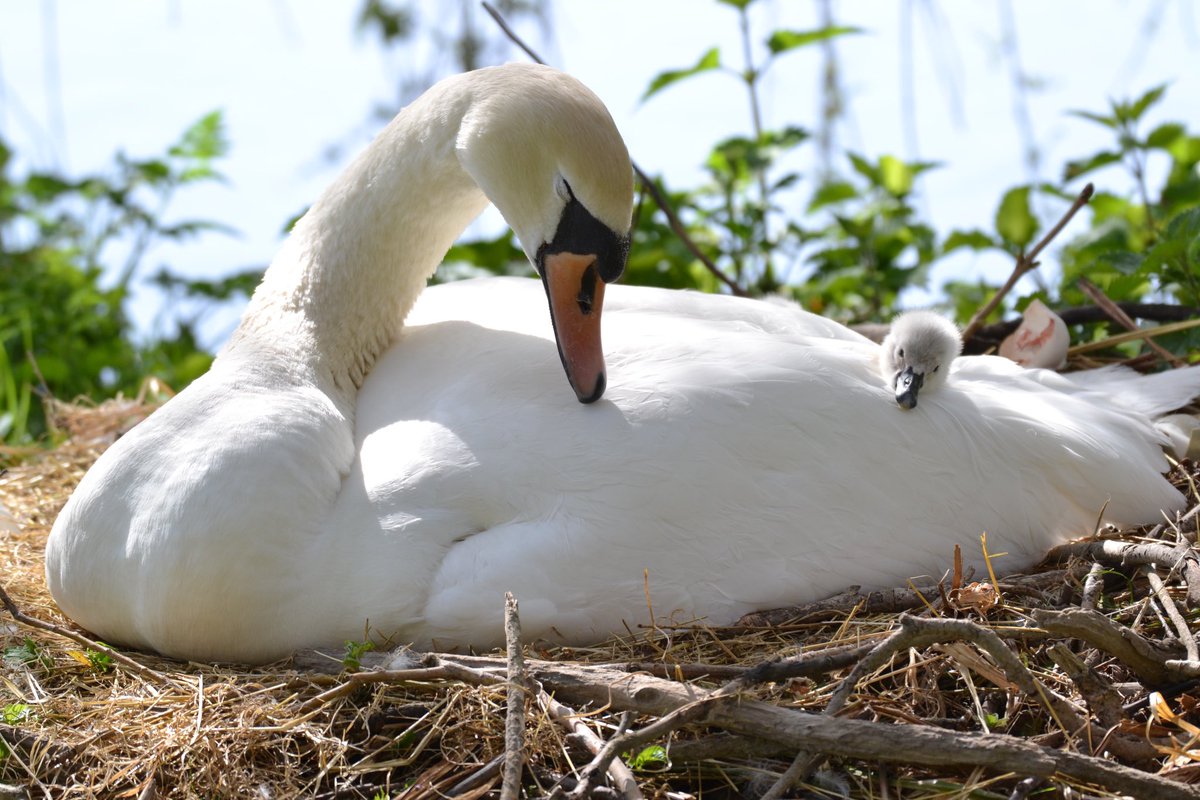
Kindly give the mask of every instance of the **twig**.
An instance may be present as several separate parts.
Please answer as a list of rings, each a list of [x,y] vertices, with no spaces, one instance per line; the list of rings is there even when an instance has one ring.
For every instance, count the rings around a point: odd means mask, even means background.
[[[507,36],[514,43],[520,48],[535,62],[539,64],[546,65],[545,61],[520,38],[510,27],[499,11],[489,3],[485,1],[482,5],[485,10],[493,19]]]
[[[1047,649],[1048,654],[1053,661],[1073,683],[1094,715],[1104,727],[1111,729],[1119,725],[1123,718],[1121,698],[1113,688],[1110,682],[1086,664],[1062,642],[1056,642]]]
[[[825,710],[825,715],[835,715],[843,708],[851,693],[862,679],[881,667],[897,653],[916,647],[925,647],[931,644],[964,641],[972,643],[990,655],[1002,669],[1006,677],[1028,696],[1039,698],[1061,729],[1070,736],[1076,731],[1089,728],[1090,723],[1084,715],[1065,700],[1044,687],[994,631],[967,620],[944,618],[921,618],[903,614],[897,631],[874,647],[870,653],[860,661],[834,692]],[[785,772],[764,796],[762,800],[777,800],[797,782],[805,778],[821,759],[821,755],[801,751]],[[1144,757],[1155,752],[1136,743],[1113,741],[1114,749],[1120,748],[1127,755]],[[1102,738],[1106,731],[1096,731]]]
[[[753,612],[742,617],[735,623],[735,627],[757,627],[786,628],[790,624],[815,622],[834,618],[858,609],[859,614],[887,614],[925,607],[927,603],[926,596],[938,593],[938,584],[931,583],[862,593],[860,586],[853,585],[836,595],[804,605]],[[1058,586],[1065,580],[1077,576],[1077,569],[1069,569],[1036,573],[1032,575],[1012,575],[1000,580],[1000,589],[1007,593],[1036,594],[1051,586]]]
[[[607,772],[611,762],[623,752],[640,747],[646,743],[686,725],[705,721],[716,706],[734,698],[714,693],[677,708],[641,729],[622,732],[612,738],[580,773],[580,781],[568,796],[572,800],[587,800],[600,784],[601,777]]]
[[[1160,322],[1176,322],[1191,319],[1200,316],[1200,308],[1167,304],[1152,304],[1121,302],[1115,305],[1132,318]],[[964,354],[980,353],[1000,342],[1019,327],[1023,317],[982,325],[971,340],[964,340]],[[1067,326],[1109,320],[1110,316],[1101,308],[1095,305],[1060,309],[1055,311]]]
[[[1105,339],[1092,342],[1088,342],[1073,346],[1068,349],[1068,356],[1072,356],[1103,349],[1140,339],[1148,340],[1156,336],[1160,336],[1192,329],[1200,326],[1200,318],[1174,323],[1166,324],[1146,329],[1142,329],[1112,336]]]
[[[1137,797],[1154,797],[1163,800],[1197,800],[1200,794],[1195,788],[1099,758],[1042,746],[999,732],[986,737],[923,726],[872,722],[803,713],[740,697],[737,702],[718,703],[709,709],[703,723],[745,736],[775,741],[797,750],[834,754],[846,758],[925,766],[981,766],[993,771],[1047,777],[1055,776],[1088,782]],[[533,660],[527,664],[536,678],[565,700],[636,711],[641,714],[665,714],[699,699],[694,687],[644,675],[632,675],[620,671]],[[473,657],[469,663],[478,664],[483,660]]]
[[[1152,564],[1167,566],[1174,570],[1180,567],[1188,589],[1188,603],[1193,606],[1200,605],[1200,558],[1194,550],[1185,543],[1175,548],[1163,543],[1132,543],[1113,540],[1096,540],[1064,544],[1053,548],[1047,556],[1048,561],[1063,561],[1071,557],[1078,557],[1114,566],[1142,566]]]
[[[1033,793],[1041,788],[1045,782],[1045,778],[1035,777],[1029,777],[1020,781],[1014,788],[1008,800],[1026,800]]]
[[[1155,595],[1171,622],[1186,651],[1188,661],[1195,663],[1200,663],[1200,656],[1195,639],[1189,628],[1188,624],[1180,612],[1176,603],[1170,596],[1162,580],[1151,565],[1147,565],[1142,568]]]
[[[699,261],[736,296],[747,296],[746,291],[726,275],[720,269],[693,241],[670,202],[656,184],[635,162],[631,162],[634,171],[645,189],[653,198],[666,217],[670,228],[692,254]],[[487,2],[483,2],[482,6],[495,21],[508,38],[519,47],[535,62],[544,65],[547,64],[532,48],[519,37],[506,22],[500,12]]]
[[[496,757],[476,770],[453,786],[445,791],[444,796],[450,798],[457,797],[467,792],[493,780],[501,772],[505,759],[505,754]]]
[[[507,649],[508,680],[507,691],[507,711],[505,725],[505,756],[501,791],[500,800],[515,800],[519,796],[521,780],[525,757],[524,734],[527,677],[525,670],[520,635],[520,625],[517,602],[512,593],[505,592],[504,620]]]
[[[603,749],[605,742],[589,727],[581,720],[575,710],[559,702],[539,686],[537,694],[537,703],[544,712],[568,731],[595,756]],[[608,766],[607,772],[617,791],[627,800],[642,800],[643,796],[632,772],[621,759],[613,759]]]
[[[860,680],[883,665],[895,654],[911,647],[922,647],[949,642],[966,641],[976,645],[993,657],[1008,678],[1030,697],[1040,697],[1052,714],[1077,722],[1081,721],[1077,712],[1043,688],[1025,666],[992,630],[966,620],[943,618],[920,618],[905,614],[900,617],[900,628],[880,644],[851,671],[833,694],[826,710],[826,714],[836,714],[841,709]]]
[[[1080,605],[1085,610],[1095,610],[1097,606],[1097,601],[1103,587],[1103,577],[1104,567],[1098,562],[1093,562],[1085,580]]]
[[[1019,256],[1012,272],[1007,280],[981,308],[977,310],[964,330],[962,336],[964,341],[973,337],[989,314],[998,306],[1019,280],[1023,276],[1038,266],[1037,258],[1040,254],[1084,205],[1090,200],[1094,190],[1093,184],[1088,183],[1083,189],[1072,204],[1060,219],[1029,252]]]
[[[760,800],[779,800],[797,783],[806,778],[815,766],[816,757],[808,753],[799,753],[784,772],[768,790],[761,796]]]
[[[141,677],[161,685],[172,686],[177,685],[164,675],[143,665],[105,644],[54,624],[27,615],[18,608],[0,584],[0,601],[14,620],[29,627],[49,632],[70,640],[85,648],[104,653]]]
[[[505,678],[498,674],[486,672],[450,661],[438,660],[435,665],[401,670],[381,670],[356,672],[349,675],[346,681],[313,697],[301,706],[299,710],[301,715],[314,711],[332,701],[349,694],[361,686],[373,683],[425,682],[437,680],[458,680],[474,685],[496,685],[505,683]]]
[[[1096,285],[1083,276],[1077,280],[1077,286],[1116,322],[1130,331],[1136,331],[1140,330],[1132,318],[1127,314]],[[1176,367],[1183,366],[1185,362],[1161,346],[1151,338],[1147,338],[1145,344],[1168,363]]]
[[[1162,687],[1191,676],[1171,667],[1170,653],[1160,645],[1113,621],[1099,612],[1076,609],[1063,610],[1033,609],[1030,616],[1038,627],[1054,635],[1080,639],[1118,659],[1136,675],[1140,681],[1153,688]]]

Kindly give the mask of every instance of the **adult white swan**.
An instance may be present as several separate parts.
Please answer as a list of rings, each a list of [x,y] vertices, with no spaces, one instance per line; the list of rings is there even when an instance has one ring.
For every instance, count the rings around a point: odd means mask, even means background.
[[[517,593],[526,635],[581,643],[647,620],[646,583],[657,615],[724,623],[755,609],[811,599],[851,584],[878,585],[942,571],[958,542],[971,554],[983,530],[1003,569],[1024,566],[1065,537],[1089,531],[1104,503],[1112,521],[1148,522],[1183,502],[1160,474],[1166,465],[1150,417],[1200,392],[1200,373],[1189,369],[1115,386],[1137,400],[1119,407],[1075,384],[995,358],[957,358],[954,379],[906,414],[880,376],[880,347],[822,318],[753,300],[611,286],[606,301],[607,395],[588,406],[571,400],[537,281],[493,278],[426,290],[399,333],[399,322],[454,236],[484,204],[480,186],[510,221],[550,289],[562,358],[580,399],[594,400],[603,388],[594,328],[602,282],[620,268],[631,203],[628,158],[602,106],[577,83],[548,69],[509,66],[443,81],[401,115],[302,220],[258,289],[239,331],[211,371],[112,447],[89,472],[56,523],[47,548],[48,584],[64,612],[105,640],[193,659],[263,661],[302,647],[363,638],[365,630],[422,646],[489,646],[500,641],[503,591]]]

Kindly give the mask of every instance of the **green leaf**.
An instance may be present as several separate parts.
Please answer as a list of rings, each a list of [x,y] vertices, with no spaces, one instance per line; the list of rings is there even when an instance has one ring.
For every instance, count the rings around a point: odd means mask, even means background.
[[[1108,267],[1113,271],[1125,275],[1133,275],[1140,270],[1144,262],[1144,257],[1140,254],[1122,250],[1118,250],[1102,254],[1095,263],[1095,267]]]
[[[983,250],[997,247],[998,243],[988,234],[977,229],[963,231],[952,231],[943,244],[943,253],[947,254],[954,251],[965,247],[975,250]]]
[[[1182,240],[1190,242],[1200,238],[1200,209],[1192,209],[1177,215],[1170,220],[1165,231],[1165,238]]]
[[[850,26],[830,26],[823,28],[805,31],[785,30],[776,30],[771,34],[766,43],[772,54],[777,55],[785,52],[840,36],[861,33],[861,28]]]
[[[660,745],[650,745],[632,757],[628,757],[628,766],[632,769],[638,771],[663,771],[670,768],[670,761],[666,749]]]
[[[1102,151],[1086,159],[1067,162],[1064,168],[1063,180],[1068,181],[1111,164],[1120,162],[1122,157],[1120,153],[1109,151]]]
[[[1118,125],[1119,121],[1116,117],[1106,116],[1092,112],[1080,110],[1074,110],[1067,113],[1074,116],[1086,119],[1095,122],[1111,129],[1115,129]]]
[[[1180,123],[1164,123],[1153,130],[1147,137],[1145,143],[1147,147],[1170,151],[1172,145],[1179,139],[1186,136],[1186,128]]]
[[[1006,244],[1022,249],[1032,241],[1038,230],[1038,222],[1031,212],[1029,204],[1029,186],[1013,188],[1005,194],[996,213],[995,220],[996,230]]]
[[[35,173],[28,176],[25,183],[25,188],[34,199],[43,202],[47,202],[74,188],[72,184],[57,176],[52,175]]]
[[[882,176],[880,170],[874,165],[861,156],[848,150],[846,154],[849,159],[854,170],[864,177],[870,182],[872,186],[880,186],[882,183]]]
[[[21,703],[14,703],[3,707],[0,715],[5,723],[9,725],[16,725],[23,721],[28,720],[31,716],[31,711],[28,705]]]
[[[807,209],[809,213],[813,212],[823,207],[857,198],[859,194],[857,190],[852,184],[842,181],[832,181],[823,184],[815,191]]]
[[[229,147],[228,141],[225,135],[222,110],[215,110],[202,117],[185,131],[179,142],[168,150],[169,155],[183,158],[204,160],[219,157],[227,154]]]
[[[662,72],[653,79],[645,94],[640,98],[643,103],[652,96],[667,87],[679,81],[701,73],[720,68],[720,61],[719,48],[713,47],[705,53],[695,65],[689,68]]]
[[[1149,90],[1136,100],[1131,103],[1115,103],[1114,110],[1121,121],[1133,122],[1138,121],[1147,109],[1161,99],[1167,88],[1167,84],[1162,84]]]
[[[1185,136],[1177,139],[1167,147],[1168,152],[1176,161],[1189,166],[1200,162],[1200,137]]]
[[[735,8],[740,11],[745,9],[752,3],[756,0],[717,0],[721,3]]]
[[[909,193],[913,186],[914,172],[905,162],[891,155],[885,155],[880,158],[879,167],[883,187],[894,196],[901,197]]]

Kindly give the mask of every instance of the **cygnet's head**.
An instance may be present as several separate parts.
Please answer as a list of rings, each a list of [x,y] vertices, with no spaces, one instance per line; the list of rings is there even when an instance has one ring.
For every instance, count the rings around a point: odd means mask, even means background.
[[[897,402],[902,408],[911,409],[917,405],[918,392],[923,388],[927,392],[935,390],[945,382],[953,361],[961,351],[961,339],[958,329],[952,322],[938,314],[927,311],[912,311],[900,315],[893,321],[890,331],[883,342],[880,363],[881,373],[887,383],[895,392]]]

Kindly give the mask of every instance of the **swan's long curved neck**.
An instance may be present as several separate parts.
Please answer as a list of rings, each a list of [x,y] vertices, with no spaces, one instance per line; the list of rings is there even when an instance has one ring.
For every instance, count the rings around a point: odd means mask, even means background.
[[[456,133],[467,103],[448,109],[424,97],[404,110],[324,193],[297,224],[264,276],[225,352],[251,351],[250,356],[285,359],[292,374],[298,367],[304,379],[332,383],[339,392],[354,393],[379,354],[394,340],[415,300],[455,239],[489,202],[461,165],[455,153]]]

